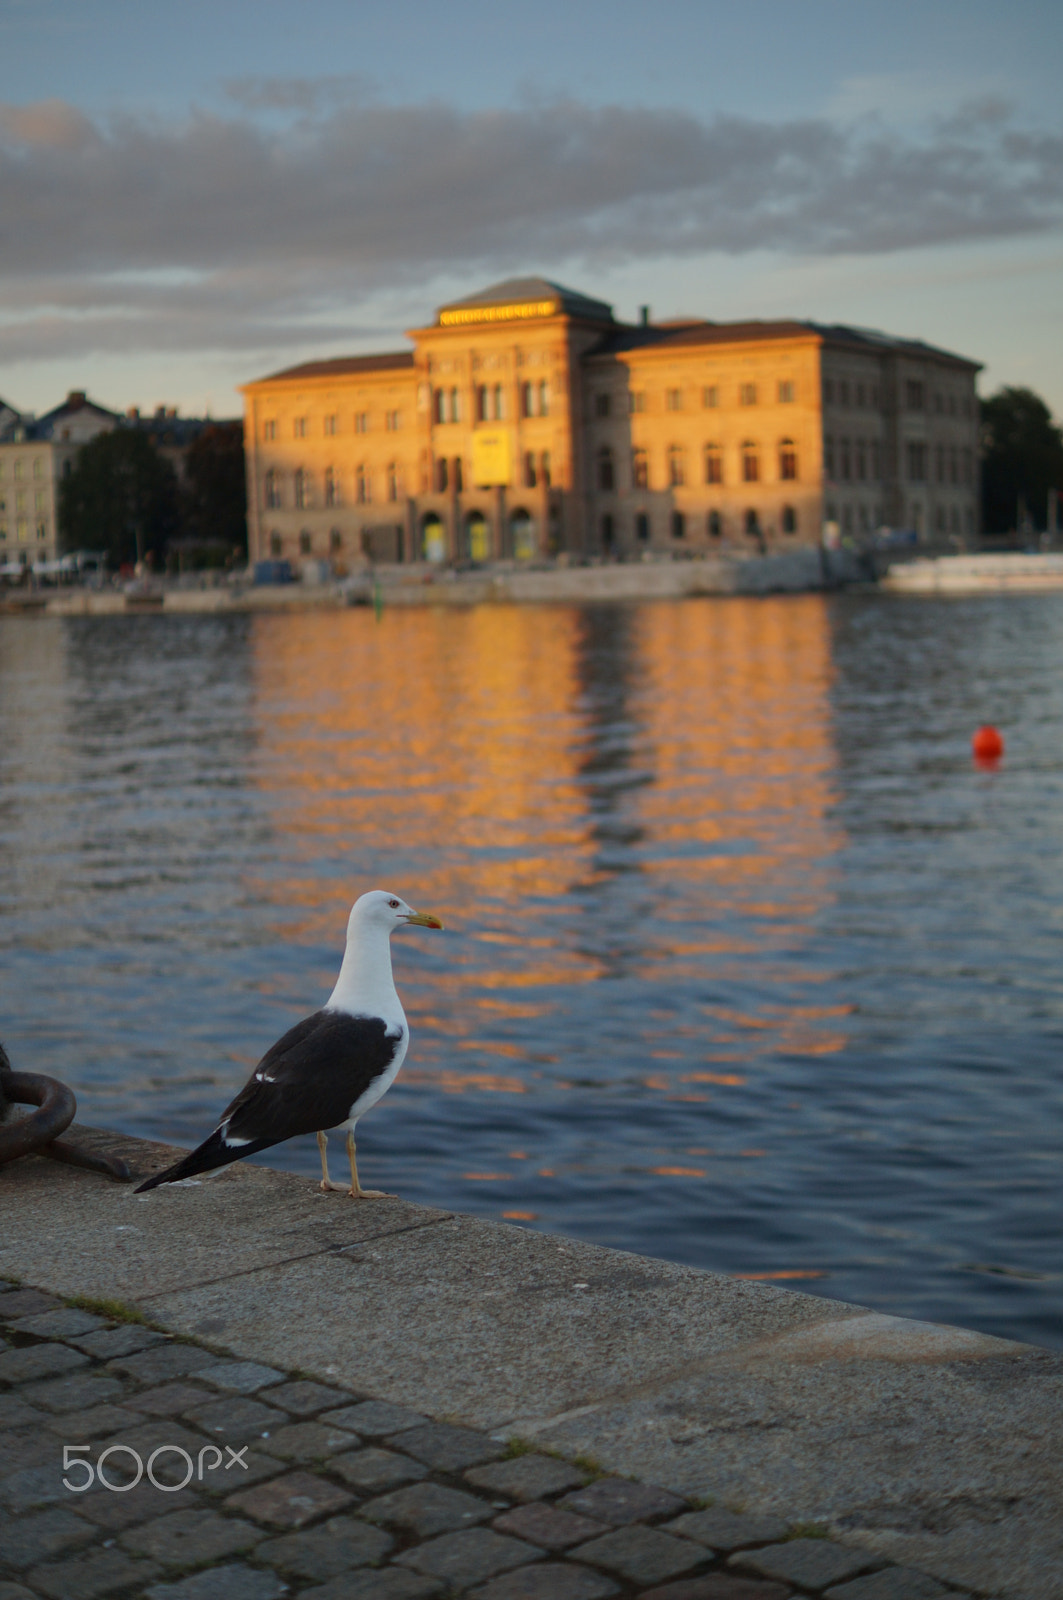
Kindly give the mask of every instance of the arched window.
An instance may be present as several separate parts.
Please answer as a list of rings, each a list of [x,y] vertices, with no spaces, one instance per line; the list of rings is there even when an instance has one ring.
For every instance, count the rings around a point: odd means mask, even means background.
[[[539,397],[539,415],[545,417],[549,415],[549,386],[548,381],[544,380],[539,383],[538,391]]]
[[[684,452],[680,446],[674,445],[668,449],[668,471],[670,487],[679,487],[684,485],[686,480]]]
[[[521,386],[521,413],[524,418],[529,418],[535,415],[535,387],[531,381],[524,381]]]
[[[469,559],[478,562],[487,561],[490,557],[490,543],[488,526],[482,512],[474,511],[466,516],[465,527],[466,551]]]
[[[524,508],[517,508],[510,514],[509,523],[510,549],[513,557],[519,560],[530,560],[536,555],[535,523],[529,512]]]
[[[295,506],[302,509],[308,507],[311,501],[309,475],[303,468],[297,468],[294,477],[294,494]]]
[[[452,465],[453,469],[453,487],[456,494],[462,493],[463,489],[463,465],[462,458],[458,457],[453,459]]]
[[[435,563],[444,561],[446,553],[446,543],[444,526],[439,516],[433,512],[424,517],[422,525],[422,553],[425,560]]]
[[[329,543],[330,553],[334,555],[340,552],[343,546],[343,538],[342,531],[338,528],[334,527],[330,529],[329,538]]]
[[[489,420],[489,391],[485,385],[478,385],[476,391],[477,421],[484,421]]]
[[[706,484],[720,484],[723,480],[723,467],[721,450],[719,444],[709,443],[704,446],[704,480]]]
[[[397,502],[400,496],[400,471],[397,463],[391,461],[387,467],[387,497],[390,502]]]
[[[797,456],[794,442],[790,439],[782,439],[779,446],[779,477],[785,481],[793,481],[797,479]]]
[[[755,509],[751,508],[746,511],[744,521],[745,533],[751,537],[761,537],[761,532],[758,515]]]
[[[524,454],[523,465],[523,482],[526,487],[533,488],[537,487],[538,477],[535,452],[529,451]]]
[[[549,451],[543,451],[540,456],[540,475],[543,486],[549,488],[552,482],[551,473],[551,457]]]
[[[504,405],[504,392],[502,384],[495,384],[493,390],[493,419],[499,421],[504,419],[505,412]]]
[[[446,420],[446,411],[445,407],[446,397],[445,391],[441,389],[435,389],[433,396],[433,420],[435,424],[443,424]]]
[[[450,404],[449,417],[450,421],[456,423],[461,420],[461,401],[460,390],[455,387],[450,390]]]
[[[614,519],[610,513],[602,516],[600,525],[602,545],[606,553],[611,553],[613,549],[615,540]]]
[[[449,485],[449,472],[447,458],[438,458],[435,464],[435,487],[437,493],[446,493]]]
[[[367,467],[363,464],[359,464],[356,469],[356,499],[359,504],[369,504],[372,498],[371,487],[371,479]]]
[[[597,484],[600,491],[612,491],[615,486],[615,478],[612,449],[608,446],[602,446],[597,453]]]
[[[718,540],[722,537],[723,529],[721,514],[718,511],[714,510],[709,512],[707,520],[707,534],[711,539]]]
[[[265,474],[265,504],[267,509],[279,509],[282,503],[279,476],[275,470],[271,469]]]
[[[642,449],[634,449],[632,453],[632,484],[634,488],[648,488],[648,460],[646,451]]]
[[[273,558],[278,558],[282,555],[283,547],[283,540],[281,534],[275,530],[270,533],[269,540],[270,553]]]
[[[671,532],[673,539],[684,539],[686,535],[686,520],[683,512],[676,510],[671,513]]]
[[[639,543],[648,543],[650,538],[650,521],[648,515],[644,512],[640,512],[636,514],[635,523],[636,538]]]
[[[742,469],[743,481],[748,483],[759,481],[759,456],[755,442],[746,440],[742,445]]]
[[[305,529],[300,531],[299,536],[299,548],[302,555],[310,555],[312,551],[312,536],[310,530]]]
[[[790,505],[786,505],[782,508],[781,521],[782,530],[784,534],[792,535],[796,533],[798,525],[796,510]]]
[[[332,507],[337,506],[340,502],[338,485],[333,468],[329,466],[325,472],[325,506]]]

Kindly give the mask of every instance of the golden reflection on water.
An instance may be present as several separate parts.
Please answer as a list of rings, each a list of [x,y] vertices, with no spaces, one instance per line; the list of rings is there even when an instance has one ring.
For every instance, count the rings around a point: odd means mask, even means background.
[[[665,950],[650,952],[645,977],[666,982],[704,971],[707,955],[718,978],[749,979],[748,956],[757,956],[760,980],[765,952],[790,949],[807,938],[812,920],[833,895],[833,858],[844,838],[832,815],[834,758],[828,694],[832,672],[828,620],[822,596],[727,602],[698,606],[638,608],[636,633],[642,729],[641,757],[655,781],[636,792],[637,818],[656,847],[642,869],[660,879],[661,919],[668,919],[670,901],[683,924]],[[826,1054],[843,1049],[847,1038],[841,1028],[811,1025],[844,1014],[847,1008],[796,1004],[788,1000],[746,1015],[717,1004],[701,1008],[715,1023],[706,1055],[715,1061],[775,1053]],[[714,924],[734,920],[723,936],[689,939],[691,901],[699,902]],[[745,1080],[737,1074],[683,1073],[678,1081],[737,1085]],[[809,972],[809,982],[822,982],[822,974]],[[721,1046],[741,1046],[733,1055]]]
[[[361,848],[389,852],[404,840],[426,853],[416,895],[441,913],[485,896],[527,907],[527,897],[562,895],[581,870],[586,844],[583,801],[575,777],[577,615],[569,609],[479,607],[468,611],[421,608],[388,612],[379,624],[368,611],[256,618],[253,650],[264,780],[290,790],[291,805],[277,820],[307,860],[356,836]],[[312,920],[349,896],[349,884],[321,885],[305,881],[286,884],[285,895],[306,906]],[[455,852],[465,849],[459,872]]]
[[[745,1073],[691,1069],[702,1063],[754,1063],[780,1051],[817,1056],[844,1048],[843,1008],[811,1005],[791,958],[832,893],[832,858],[843,839],[831,816],[833,753],[828,696],[831,671],[828,621],[821,596],[637,605],[613,619],[566,607],[389,610],[379,623],[368,610],[255,617],[252,635],[259,782],[274,794],[280,872],[259,888],[301,913],[286,937],[335,944],[352,894],[367,886],[334,866],[345,854],[410,862],[389,884],[460,930],[447,949],[443,979],[421,976],[408,997],[419,1048],[403,1079],[448,1093],[523,1093],[559,1058],[548,1049],[566,1029],[564,993],[609,975],[593,928],[579,929],[577,893],[613,875],[607,828],[619,819],[631,839],[624,866],[649,888],[657,930],[638,951],[639,977],[652,986],[693,980],[745,981],[755,960],[758,986],[772,989],[772,963],[786,979],[756,1010],[702,1004],[702,1030],[666,1012],[645,1031],[645,1053],[660,1069],[635,1078],[649,1093],[693,1101],[743,1085]],[[598,646],[612,625],[622,630],[618,660],[602,658]],[[460,1053],[478,1054],[477,1070],[462,1070]],[[594,710],[598,690],[614,705],[609,713]],[[551,1089],[572,1087],[549,1073]]]

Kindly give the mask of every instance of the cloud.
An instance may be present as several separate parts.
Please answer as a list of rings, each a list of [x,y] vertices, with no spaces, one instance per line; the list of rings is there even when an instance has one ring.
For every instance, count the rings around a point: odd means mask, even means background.
[[[974,103],[916,134],[898,132],[873,118],[846,124],[819,118],[780,123],[626,107],[593,107],[568,99],[470,113],[440,103],[412,106],[382,104],[360,80],[244,80],[229,87],[241,109],[225,115],[198,110],[176,122],[129,114],[92,120],[62,102],[0,107],[0,357],[105,349],[256,347],[354,335],[349,309],[378,292],[449,273],[470,278],[527,270],[594,274],[604,266],[693,253],[771,251],[809,255],[866,254],[1027,234],[1055,227],[1063,214],[1063,134],[1020,126],[994,103]]]
[[[364,100],[375,97],[374,81],[362,74],[336,74],[312,78],[255,76],[229,79],[222,86],[227,97],[246,110],[296,111],[309,112],[332,103],[348,101],[356,96]]]
[[[94,132],[91,122],[84,114],[61,100],[53,99],[22,106],[0,104],[0,128],[15,145],[52,147],[58,149],[75,149],[90,141]]]

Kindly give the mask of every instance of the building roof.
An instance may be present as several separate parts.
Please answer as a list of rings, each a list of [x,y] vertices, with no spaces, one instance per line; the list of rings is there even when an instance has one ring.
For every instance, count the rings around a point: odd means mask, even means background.
[[[621,327],[604,337],[592,354],[611,355],[639,349],[655,348],[664,351],[675,348],[785,339],[814,336],[827,343],[865,349],[869,352],[907,354],[916,359],[937,359],[979,370],[979,363],[918,340],[894,337],[877,331],[841,325],[827,325],[796,319],[773,321],[754,320],[728,323],[682,319],[675,322]]]
[[[612,324],[614,320],[611,305],[541,277],[532,276],[505,280],[467,297],[447,303],[439,308],[438,316],[441,321],[446,313],[469,311],[496,306],[554,303],[555,312],[587,320]]]
[[[20,413],[0,396],[0,442],[5,442],[9,440],[21,421]]]
[[[97,418],[106,423],[116,424],[121,420],[119,415],[89,400],[84,391],[71,391],[64,402],[26,427],[27,438],[33,440],[51,440],[61,425],[76,416]]]
[[[401,351],[359,356],[349,356],[305,362],[269,375],[254,382],[259,383],[297,381],[314,378],[340,377],[353,374],[413,368],[414,356],[412,351]]]
[[[846,325],[825,325],[811,322],[806,325],[817,332],[828,342],[859,346],[872,350],[888,350],[894,353],[910,355],[913,359],[928,359],[941,360],[963,366],[975,371],[980,370],[983,364],[918,339],[905,338],[888,335],[878,330]]]

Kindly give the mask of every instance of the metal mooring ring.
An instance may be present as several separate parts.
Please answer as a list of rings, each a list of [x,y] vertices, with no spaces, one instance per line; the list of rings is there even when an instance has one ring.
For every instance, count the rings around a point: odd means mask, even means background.
[[[124,1161],[91,1153],[58,1138],[73,1122],[77,1108],[74,1093],[56,1079],[40,1075],[13,1072],[5,1051],[0,1045],[0,1117],[9,1103],[35,1105],[38,1109],[26,1117],[0,1122],[0,1167],[32,1153],[101,1173],[121,1182],[129,1182],[131,1175]]]

